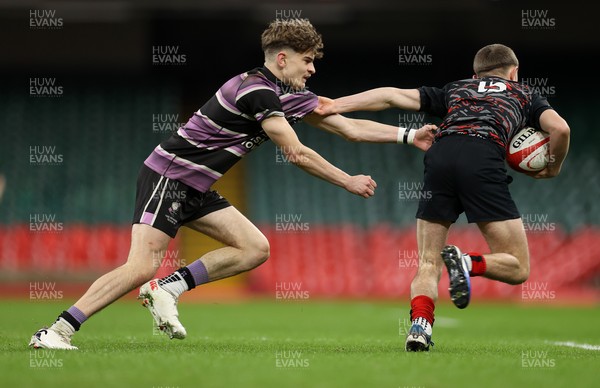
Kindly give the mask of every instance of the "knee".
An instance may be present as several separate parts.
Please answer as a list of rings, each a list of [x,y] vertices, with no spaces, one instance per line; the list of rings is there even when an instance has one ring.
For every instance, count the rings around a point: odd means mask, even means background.
[[[268,240],[263,236],[258,239],[248,246],[246,250],[247,253],[246,258],[246,271],[257,267],[265,262],[269,258],[270,254],[270,246]]]
[[[513,272],[511,277],[507,283],[513,285],[518,285],[524,283],[528,279],[530,271],[529,262],[529,257],[525,257],[522,261],[522,257],[514,255],[519,260],[519,264],[517,268]]]
[[[153,279],[158,269],[150,265],[146,266],[140,265],[132,265],[132,263],[125,263],[124,267],[128,268],[129,278],[134,286],[137,287]]]
[[[147,282],[153,279],[156,274],[158,267],[153,263],[150,265],[140,265],[135,268],[135,272],[134,276],[137,283],[142,284]]]
[[[146,257],[134,257],[130,256],[125,266],[129,268],[130,276],[137,285],[140,285],[154,278],[161,264],[161,260],[150,260]],[[152,257],[159,257],[161,252],[156,252],[155,254],[153,253]]]
[[[518,285],[523,283],[528,280],[529,274],[529,268],[527,267],[520,267],[515,273],[514,277],[510,283],[512,285]]]

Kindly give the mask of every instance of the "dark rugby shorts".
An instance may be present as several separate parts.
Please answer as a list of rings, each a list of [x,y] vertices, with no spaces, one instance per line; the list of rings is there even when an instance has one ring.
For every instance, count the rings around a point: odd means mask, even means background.
[[[416,218],[433,221],[444,221],[455,222],[461,213],[465,212],[468,223],[509,220],[519,218],[520,214],[511,196],[508,186],[512,181],[512,177],[507,175],[504,150],[491,140],[473,136],[456,134],[444,136],[434,143],[426,153],[424,159],[424,180],[423,191],[429,195],[421,196]]]
[[[195,220],[213,212],[231,206],[229,202],[215,191],[201,192],[178,181],[170,179],[157,173],[143,164],[138,176],[135,208],[133,220],[133,224],[141,223],[149,225],[164,232],[171,237],[175,237],[179,228],[186,223]]]

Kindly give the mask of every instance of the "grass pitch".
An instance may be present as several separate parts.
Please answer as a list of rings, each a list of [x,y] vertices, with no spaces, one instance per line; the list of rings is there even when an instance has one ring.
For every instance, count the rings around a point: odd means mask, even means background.
[[[318,387],[597,387],[600,360],[600,312],[599,308],[569,308],[527,304],[515,305],[486,304],[475,301],[465,311],[448,304],[438,304],[433,335],[435,346],[430,353],[407,353],[403,350],[404,334],[408,329],[407,302],[352,302],[316,301],[312,299],[300,302],[279,302],[261,300],[222,304],[180,303],[180,317],[189,334],[184,341],[172,340],[154,330],[149,312],[133,301],[119,301],[88,321],[72,341],[80,351],[34,351],[26,346],[32,333],[41,326],[49,324],[71,302],[0,301],[0,308],[3,314],[0,336],[0,386],[9,387]],[[592,349],[563,346],[554,342],[570,342],[594,345]]]

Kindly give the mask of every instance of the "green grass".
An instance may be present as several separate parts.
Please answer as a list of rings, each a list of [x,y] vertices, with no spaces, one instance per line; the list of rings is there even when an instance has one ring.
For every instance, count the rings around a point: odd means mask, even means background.
[[[509,305],[474,303],[464,311],[443,303],[437,307],[433,339],[436,344],[430,353],[406,353],[403,349],[404,338],[400,336],[407,313],[407,302],[340,302],[311,300],[300,302],[251,301],[225,304],[180,303],[180,317],[188,331],[188,338],[179,342],[154,333],[149,313],[133,301],[119,301],[91,319],[73,339],[80,351],[33,351],[26,346],[30,336],[40,326],[50,323],[58,313],[70,305],[67,301],[58,302],[0,301],[0,309],[3,313],[0,335],[0,385],[4,387],[134,387],[513,387],[597,387],[600,351],[556,346],[546,341],[569,341],[600,345],[600,310],[596,308],[564,308],[534,305]],[[524,360],[523,354],[532,356]]]

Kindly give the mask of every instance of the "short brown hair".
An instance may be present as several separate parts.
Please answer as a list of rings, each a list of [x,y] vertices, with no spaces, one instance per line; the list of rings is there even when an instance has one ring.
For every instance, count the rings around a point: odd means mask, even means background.
[[[290,48],[299,53],[304,53],[310,51],[314,54],[315,58],[320,58],[324,55],[321,50],[323,49],[322,37],[315,29],[308,19],[277,19],[269,24],[268,28],[262,33],[261,39],[262,49],[266,53],[285,48]]]
[[[518,66],[519,64],[517,57],[512,49],[502,44],[491,44],[480,49],[475,56],[473,64],[473,70],[477,76],[484,76],[495,70],[505,71],[511,66]]]

